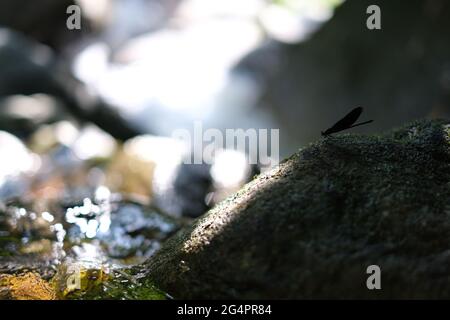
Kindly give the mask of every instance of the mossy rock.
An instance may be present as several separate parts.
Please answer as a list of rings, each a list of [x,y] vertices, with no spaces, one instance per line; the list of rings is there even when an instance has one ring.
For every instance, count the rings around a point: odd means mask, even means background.
[[[169,240],[158,253],[143,266],[148,279],[176,298],[439,298],[450,298],[450,122],[424,120],[415,122],[381,136],[367,136],[344,134],[325,138],[293,155],[271,171],[256,178],[236,194],[220,204],[198,220],[192,227],[183,230]],[[381,290],[368,290],[366,283],[368,276],[367,267],[371,265],[378,265],[381,269]]]

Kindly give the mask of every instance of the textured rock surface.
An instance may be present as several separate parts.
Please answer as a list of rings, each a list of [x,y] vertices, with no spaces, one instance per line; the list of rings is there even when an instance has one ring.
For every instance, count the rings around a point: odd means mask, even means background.
[[[256,178],[239,192],[216,207],[200,219],[190,228],[184,230],[168,241],[161,251],[144,266],[148,276],[162,289],[177,298],[413,298],[450,297],[450,125],[444,121],[419,121],[381,136],[338,135],[321,140],[289,158],[272,171]],[[369,291],[366,286],[366,268],[373,264],[380,265],[382,273],[382,290]]]

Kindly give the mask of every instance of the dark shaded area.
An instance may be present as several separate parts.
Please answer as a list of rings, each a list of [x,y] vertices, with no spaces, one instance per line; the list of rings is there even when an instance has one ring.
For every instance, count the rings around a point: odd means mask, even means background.
[[[90,30],[88,21],[82,20],[83,30],[68,30],[66,26],[66,22],[68,15],[65,15],[67,8],[72,5],[76,5],[74,0],[41,0],[37,1],[31,0],[2,0],[0,3],[0,25],[18,31],[40,43],[47,45],[56,51],[60,51],[71,42],[78,40],[85,31]]]
[[[177,196],[182,215],[195,218],[205,213],[210,207],[205,201],[206,195],[214,190],[213,185],[213,180],[210,174],[210,166],[206,165],[191,165],[181,164],[173,185],[175,193]]]
[[[380,137],[376,136],[339,135],[321,140],[288,159],[274,170],[257,178],[235,195],[219,205],[190,227],[171,239],[144,267],[148,278],[177,298],[236,298],[240,299],[297,298],[450,298],[448,237],[450,233],[448,217],[450,213],[450,144],[450,126],[444,122],[419,121]],[[366,290],[366,268],[372,264],[379,265],[382,271],[382,290]]]
[[[391,0],[372,1],[364,0],[349,0],[337,9],[334,17],[306,42],[290,45],[272,42],[247,56],[237,65],[237,69],[249,72],[265,85],[265,92],[260,102],[262,107],[274,113],[283,128],[281,137],[292,139],[292,144],[297,146],[313,141],[319,137],[320,130],[341,117],[351,108],[362,105],[365,109],[365,116],[376,121],[369,126],[360,127],[359,132],[379,132],[410,121],[428,116],[446,118],[450,116],[450,43],[447,38],[450,27],[450,2],[441,0],[415,0],[411,1]],[[366,29],[367,7],[373,4],[380,5],[382,30],[370,30]]]

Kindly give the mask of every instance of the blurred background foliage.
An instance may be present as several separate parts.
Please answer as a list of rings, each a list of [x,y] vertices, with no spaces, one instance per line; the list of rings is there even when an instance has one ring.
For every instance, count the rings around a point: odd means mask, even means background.
[[[319,137],[319,132],[355,106],[364,106],[367,117],[376,119],[373,125],[360,129],[361,132],[377,132],[416,118],[448,116],[449,64],[447,38],[449,4],[442,0],[377,1],[382,11],[382,31],[370,31],[365,26],[368,1],[323,0],[319,1],[289,0],[208,1],[204,0],[139,0],[59,1],[1,0],[0,5],[0,22],[2,26],[0,92],[1,97],[38,93],[47,95],[47,102],[59,105],[46,113],[42,101],[27,100],[35,109],[32,119],[20,108],[9,98],[2,105],[1,128],[25,136],[41,124],[72,117],[74,121],[91,121],[118,139],[125,140],[142,132],[168,136],[176,128],[191,128],[193,120],[203,120],[206,127],[225,128],[281,128],[281,156],[286,156],[301,146]],[[66,29],[66,8],[72,4],[81,5],[83,15],[82,30]]]
[[[26,163],[36,171],[94,159],[107,160],[108,166],[99,181],[116,190],[152,196],[158,191],[172,205],[172,197],[182,194],[184,205],[195,207],[196,215],[205,211],[204,198],[220,200],[261,169],[244,165],[245,154],[228,155],[219,169],[208,166],[179,166],[186,153],[186,147],[168,138],[174,130],[183,128],[193,131],[193,121],[201,120],[204,129],[211,128],[280,128],[280,150],[282,158],[320,137],[320,132],[357,105],[365,108],[364,118],[376,120],[373,124],[354,129],[355,132],[375,133],[421,117],[448,117],[450,112],[450,46],[448,39],[450,4],[443,0],[380,1],[382,30],[367,30],[366,25],[368,1],[238,0],[76,0],[1,0],[0,7],[0,128],[19,138],[33,158]],[[82,8],[82,30],[70,30],[66,27],[67,7],[76,4]],[[8,156],[11,169],[2,170],[13,176],[22,171],[14,160],[19,156],[11,154],[3,159],[5,169]],[[229,192],[218,192],[214,186],[227,186]],[[50,154],[53,162],[47,165],[45,160]],[[192,191],[190,185],[198,186],[198,190]],[[231,181],[214,181],[226,177]],[[199,199],[202,204],[191,206]],[[62,155],[64,160],[54,160]]]

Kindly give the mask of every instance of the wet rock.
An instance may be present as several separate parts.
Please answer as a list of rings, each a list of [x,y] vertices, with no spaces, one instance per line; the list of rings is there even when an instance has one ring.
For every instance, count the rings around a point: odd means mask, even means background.
[[[229,195],[235,192],[253,177],[255,172],[259,169],[257,165],[249,165],[244,153],[238,151],[230,150],[217,149],[211,165],[206,163],[197,164],[187,163],[179,163],[175,168],[173,177],[169,181],[164,188],[158,188],[158,180],[154,181],[157,187],[154,197],[155,203],[166,211],[175,216],[182,216],[192,218],[196,218],[200,216]],[[187,155],[188,159],[193,155]]]
[[[206,198],[208,194],[213,191],[213,180],[210,174],[210,166],[203,164],[196,165],[194,164],[181,164],[178,169],[174,184],[175,200],[177,201],[181,215],[191,217],[197,217],[206,212],[209,208]]]
[[[132,204],[125,204],[118,209],[112,216],[111,221],[111,225],[108,232],[103,234],[99,234],[97,238],[101,240],[102,244],[106,249],[107,254],[109,257],[122,259],[134,257],[134,260],[141,258],[147,258],[154,254],[160,247],[161,243],[178,229],[178,225],[171,219],[153,210],[143,210],[140,206]]]
[[[242,189],[165,243],[162,249],[143,266],[147,278],[176,298],[450,298],[450,282],[448,238],[450,231],[450,124],[443,121],[419,121],[381,136],[337,135],[320,140],[287,159],[271,171],[261,175]],[[382,273],[382,290],[368,290],[366,268],[371,265],[379,265]]]
[[[64,227],[67,232],[67,236],[64,240],[65,250],[69,256],[80,259],[86,256],[111,262],[128,264],[141,262],[152,255],[160,248],[160,244],[180,228],[180,224],[176,220],[162,213],[155,208],[119,199],[114,199],[116,195],[107,195],[104,200],[85,198],[80,204],[66,208]]]

